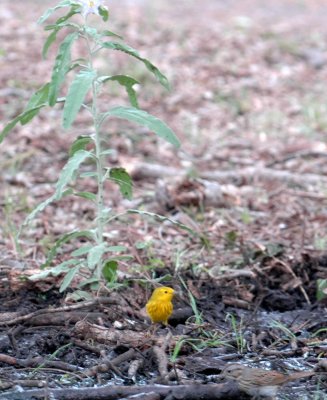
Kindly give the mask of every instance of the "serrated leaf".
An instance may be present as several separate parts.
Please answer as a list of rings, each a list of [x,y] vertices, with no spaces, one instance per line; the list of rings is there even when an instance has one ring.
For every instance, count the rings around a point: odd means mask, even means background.
[[[65,129],[69,128],[74,121],[78,112],[82,105],[85,97],[91,86],[93,81],[96,76],[95,71],[91,70],[81,70],[76,76],[71,85],[67,94],[63,112],[63,126]]]
[[[103,243],[95,246],[89,251],[87,259],[88,267],[91,269],[95,267],[101,259],[105,251],[106,245],[107,244]]]
[[[94,202],[96,202],[97,198],[97,196],[93,193],[84,191],[82,192],[74,192],[74,195],[85,199],[90,200]]]
[[[184,224],[181,223],[168,217],[162,216],[162,215],[146,211],[138,210],[134,209],[130,209],[126,211],[128,212],[127,213],[133,214],[137,214],[151,217],[156,219],[160,221],[161,222],[168,221],[184,230],[186,230],[191,233],[194,234],[196,234],[196,232],[192,229]]]
[[[111,168],[110,171],[109,176],[112,181],[118,184],[121,193],[123,197],[129,200],[133,199],[132,198],[132,188],[133,190],[132,184],[132,180],[130,176],[124,168]]]
[[[105,76],[98,79],[101,83],[104,83],[108,81],[115,81],[126,88],[126,91],[129,97],[130,102],[133,107],[138,108],[139,108],[136,91],[135,91],[133,87],[135,84],[139,84],[139,81],[129,76],[125,75],[115,75],[111,76]]]
[[[49,106],[55,106],[58,95],[59,90],[64,80],[66,74],[69,70],[71,58],[71,54],[70,52],[72,44],[76,40],[78,36],[78,32],[74,32],[67,35],[63,42],[61,43],[55,62],[52,74],[51,81],[49,96]]]
[[[79,265],[77,265],[68,272],[64,278],[59,289],[60,294],[61,293],[67,289],[70,285],[75,276],[77,275],[79,271],[81,266]]]
[[[168,80],[164,74],[162,74],[160,70],[153,64],[148,60],[145,58],[141,57],[139,53],[133,48],[125,44],[123,44],[115,42],[106,42],[102,43],[102,48],[106,48],[121,51],[126,53],[141,61],[145,66],[157,79],[168,91],[170,88]]]
[[[104,114],[103,117],[104,118],[108,116],[113,116],[135,122],[140,125],[145,126],[155,133],[160,137],[164,139],[176,147],[180,147],[180,143],[174,132],[161,120],[144,111],[135,108],[123,107],[114,107]]]
[[[109,261],[106,261],[102,270],[102,273],[107,282],[111,283],[117,280],[117,274],[118,264],[116,261],[112,260],[107,260]]]
[[[45,207],[54,201],[58,200],[63,196],[65,189],[66,185],[70,182],[75,172],[78,168],[81,163],[87,158],[92,156],[91,153],[83,150],[79,150],[69,159],[67,163],[62,170],[60,176],[56,185],[56,189],[54,194],[50,197],[41,203],[29,214],[25,220],[23,225],[28,224],[39,212],[43,211]]]
[[[93,140],[91,137],[92,136],[85,135],[81,135],[75,140],[71,146],[69,151],[69,155],[70,157],[74,155],[74,153],[75,153],[80,150],[85,150],[86,146],[90,143],[94,141]]]

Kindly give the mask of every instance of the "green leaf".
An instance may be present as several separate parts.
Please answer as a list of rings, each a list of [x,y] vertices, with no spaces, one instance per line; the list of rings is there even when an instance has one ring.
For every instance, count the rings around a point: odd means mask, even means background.
[[[130,209],[126,211],[128,212],[127,213],[133,214],[137,214],[151,217],[156,219],[160,221],[161,222],[168,221],[184,230],[185,230],[193,234],[196,234],[196,232],[189,227],[177,221],[172,219],[155,213],[139,210],[134,209]]]
[[[59,289],[60,294],[61,293],[67,289],[70,285],[76,274],[78,274],[79,271],[81,266],[79,265],[77,265],[68,272],[64,278]]]
[[[46,59],[48,51],[51,45],[55,42],[59,29],[55,29],[48,37],[44,44],[42,51],[42,55],[43,59]]]
[[[43,211],[45,207],[51,203],[60,199],[64,194],[66,186],[71,180],[75,172],[78,168],[81,163],[88,157],[92,157],[92,153],[83,150],[79,150],[69,159],[67,163],[62,170],[60,176],[56,185],[56,189],[54,194],[50,197],[41,203],[29,214],[25,220],[23,225],[27,225],[39,212]]]
[[[111,283],[117,280],[117,273],[118,265],[117,261],[111,260],[107,260],[109,261],[106,261],[102,270],[102,273],[107,282]]]
[[[98,7],[98,9],[99,13],[105,23],[107,21],[109,17],[109,13],[107,8],[103,6],[102,6]]]
[[[98,176],[96,172],[89,171],[87,172],[82,172],[80,175],[81,178],[96,177]]]
[[[77,74],[70,87],[66,99],[63,112],[63,126],[65,129],[69,128],[75,119],[77,114],[81,107],[83,103],[85,97],[91,86],[93,81],[96,76],[95,71],[91,70],[82,70]]]
[[[104,42],[101,47],[120,51],[127,53],[129,55],[130,55],[144,63],[145,67],[149,70],[166,89],[169,90],[170,88],[168,80],[165,75],[163,75],[159,69],[148,60],[140,56],[140,55],[136,50],[131,47],[124,44],[119,43],[115,42]]]
[[[23,121],[28,121],[34,117],[39,111],[39,110],[47,105],[48,104],[42,104],[34,108],[26,110],[22,113],[20,114],[7,124],[1,132],[0,135],[0,144],[14,127],[23,119]]]
[[[73,193],[74,195],[85,199],[90,200],[94,202],[96,202],[97,197],[96,194],[90,192],[84,191],[82,192],[75,192]]]
[[[87,259],[88,265],[88,266],[90,269],[94,268],[101,259],[106,250],[106,245],[107,244],[103,243],[95,246],[89,251]]]
[[[44,23],[55,11],[61,8],[72,6],[80,6],[80,4],[75,1],[71,0],[63,0],[65,1],[61,1],[56,7],[50,8],[38,19],[37,23],[40,24]]]
[[[119,39],[123,40],[123,37],[113,32],[108,30],[103,30],[105,31],[100,32],[100,37],[104,37],[106,36],[111,37],[115,37]]]
[[[48,253],[47,258],[44,264],[41,265],[41,269],[48,267],[51,263],[54,258],[57,254],[62,245],[68,242],[73,239],[77,238],[82,237],[88,238],[90,240],[94,240],[94,235],[92,231],[88,230],[83,230],[85,231],[73,231],[63,235],[56,241],[54,245]]]
[[[20,114],[5,126],[0,135],[0,142],[1,144],[4,139],[17,124],[20,120],[22,114]]]
[[[139,108],[136,91],[135,91],[133,87],[135,84],[139,84],[139,81],[129,76],[125,75],[114,75],[112,76],[105,76],[98,79],[101,83],[104,83],[108,81],[115,81],[126,88],[127,94],[128,94],[131,105],[136,108]]]
[[[326,298],[327,298],[327,279],[318,279],[316,285],[317,283],[317,290],[316,295],[317,301],[320,301]]]
[[[24,111],[25,115],[22,115],[20,119],[21,124],[24,125],[31,121],[38,113],[40,109],[39,107],[42,106],[46,105],[48,99],[50,83],[47,83],[44,85],[33,94],[28,103]]]
[[[33,276],[28,277],[29,280],[35,281],[44,279],[51,275],[56,277],[65,272],[69,272],[71,265],[75,265],[80,263],[80,260],[72,259],[69,260],[67,260],[52,268],[48,269],[36,274],[31,275]]]
[[[61,43],[55,62],[53,70],[51,79],[51,83],[49,97],[49,105],[54,106],[56,102],[58,95],[59,90],[64,80],[66,74],[69,70],[70,63],[71,59],[71,55],[70,51],[73,43],[78,37],[78,32],[74,32],[67,35],[63,42]]]
[[[111,149],[107,149],[103,151],[100,153],[100,156],[111,155],[111,154],[115,154],[115,150]]]
[[[144,111],[135,108],[123,107],[114,107],[107,112],[103,114],[103,118],[109,116],[113,116],[131,121],[147,127],[154,132],[160,137],[164,139],[176,147],[180,147],[180,142],[174,133],[164,122],[148,113]]]
[[[81,7],[72,5],[71,10],[65,15],[57,19],[54,25],[60,28],[66,26],[64,23],[75,14],[79,13],[79,11],[78,11],[80,8]],[[78,28],[80,27],[76,24],[71,24],[73,25]]]
[[[56,200],[61,198],[62,193],[65,187],[71,180],[75,172],[78,168],[82,162],[83,162],[88,158],[94,156],[90,152],[83,150],[78,150],[80,151],[75,152],[73,156],[69,159],[67,163],[63,168],[60,175],[59,179],[56,185],[56,193],[55,191]]]
[[[129,200],[133,199],[132,198],[132,180],[130,176],[124,168],[111,168],[110,171],[109,175],[110,179],[111,180],[118,184],[121,193],[123,197]]]
[[[47,55],[48,51],[50,47],[55,41],[57,37],[57,33],[63,28],[68,27],[76,29],[74,30],[79,30],[79,25],[75,24],[71,22],[65,22],[74,15],[78,13],[78,7],[73,6],[69,12],[69,13],[64,16],[60,17],[54,24],[48,25],[45,28],[46,31],[53,30],[53,31],[48,37],[43,47],[42,53],[42,57],[45,59]]]
[[[81,290],[77,290],[69,294],[69,299],[75,302],[82,301],[87,300],[85,301],[92,300],[93,300],[93,297],[91,293]]]
[[[73,143],[70,148],[69,153],[69,157],[72,157],[77,151],[81,150],[85,150],[86,146],[93,141],[92,137],[88,135],[81,135],[77,137],[77,138]]]
[[[49,89],[50,83],[46,83],[33,94],[28,103],[26,107],[25,106],[25,111],[29,110],[38,106],[41,105],[47,101],[49,93]]]
[[[124,246],[118,245],[116,246],[112,246],[106,247],[106,251],[111,252],[122,252],[127,250],[128,249]]]
[[[83,287],[87,285],[91,285],[100,283],[99,282],[99,279],[97,277],[93,276],[91,276],[91,277],[84,280],[79,283],[78,287]]]
[[[82,246],[76,250],[71,253],[72,256],[76,257],[87,254],[93,247],[93,245],[84,245],[86,246]]]

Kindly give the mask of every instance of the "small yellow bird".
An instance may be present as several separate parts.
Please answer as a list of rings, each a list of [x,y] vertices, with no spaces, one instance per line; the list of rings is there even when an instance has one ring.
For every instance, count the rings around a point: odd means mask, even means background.
[[[169,287],[157,287],[153,292],[149,300],[146,305],[146,310],[153,324],[154,323],[163,323],[164,325],[168,325],[168,320],[173,311],[173,305],[171,301],[174,295],[174,290]]]

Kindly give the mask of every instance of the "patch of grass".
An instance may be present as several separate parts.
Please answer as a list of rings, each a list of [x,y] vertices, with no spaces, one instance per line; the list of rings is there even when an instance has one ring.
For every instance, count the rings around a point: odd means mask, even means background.
[[[188,345],[192,347],[196,352],[200,352],[208,348],[215,348],[223,346],[230,346],[223,336],[216,332],[212,332],[201,329],[200,336],[199,338],[182,338],[177,341],[175,346],[170,357],[170,362],[175,363],[180,354],[183,349],[183,347]]]
[[[236,341],[237,349],[240,354],[243,354],[244,351],[246,346],[246,341],[243,334],[244,326],[243,328],[243,323],[242,319],[238,322],[233,314],[228,313],[226,316],[225,321],[230,323],[232,330],[233,337]]]
[[[282,332],[283,334],[280,338],[273,343],[272,346],[276,345],[276,344],[288,342],[292,342],[296,341],[296,335],[285,325],[279,321],[274,320],[270,323],[270,327],[273,329],[276,329]]]

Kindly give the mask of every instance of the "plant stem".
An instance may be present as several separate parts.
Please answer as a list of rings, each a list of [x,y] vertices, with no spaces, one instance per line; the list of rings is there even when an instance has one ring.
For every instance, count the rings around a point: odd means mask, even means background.
[[[96,225],[96,239],[97,245],[103,244],[104,218],[103,219],[104,199],[104,169],[102,151],[101,143],[100,126],[100,118],[97,101],[97,86],[95,81],[93,81],[92,86],[92,103],[91,112],[93,120],[95,132],[95,150],[97,170],[97,176],[96,176],[98,188],[97,195]],[[89,61],[90,69],[94,69],[93,66],[93,54],[88,35],[86,35],[87,42],[89,54]],[[101,258],[96,267],[96,276],[99,281],[101,279],[102,269],[102,263]]]

